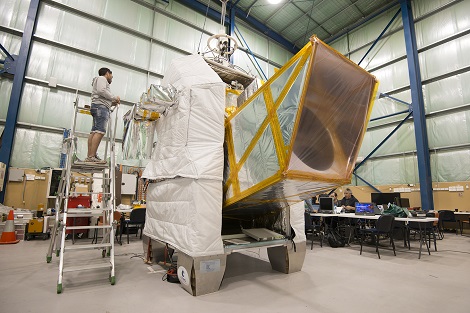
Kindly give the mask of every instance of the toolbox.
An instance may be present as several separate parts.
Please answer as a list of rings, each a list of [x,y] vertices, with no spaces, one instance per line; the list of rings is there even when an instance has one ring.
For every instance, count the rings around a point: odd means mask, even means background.
[[[44,223],[44,218],[34,218],[29,221],[27,225],[26,234],[24,239],[29,240],[37,236],[43,238],[41,239],[45,240],[49,237],[49,233],[43,233]]]

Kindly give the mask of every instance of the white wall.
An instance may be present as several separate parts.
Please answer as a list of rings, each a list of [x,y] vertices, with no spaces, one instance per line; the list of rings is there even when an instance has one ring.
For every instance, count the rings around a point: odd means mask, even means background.
[[[470,72],[467,68],[470,64],[470,35],[464,35],[419,53],[420,68],[423,82],[423,91],[427,121],[428,137],[431,154],[432,181],[461,181],[470,180],[470,87]],[[358,170],[358,174],[372,184],[419,183],[415,152],[416,148],[413,122],[406,123],[375,153],[373,158]],[[470,1],[432,0],[412,0],[416,33],[418,49],[422,48],[459,33],[470,30]],[[380,82],[379,90],[407,102],[411,102],[407,62],[406,58],[379,69],[376,68],[406,55],[401,12],[388,32],[398,30],[393,34],[382,39],[366,58],[361,65],[377,77]],[[396,6],[384,14],[332,43],[333,47],[356,62],[361,59],[374,41],[400,7]],[[360,154],[363,158],[373,150],[398,123],[392,123],[403,119],[405,114],[370,123]],[[375,102],[372,118],[408,109],[405,105],[384,98]],[[446,8],[434,14],[428,14],[446,4],[451,4]],[[460,69],[462,73],[451,73]],[[449,77],[439,77],[448,73]],[[402,87],[405,91],[397,92]],[[364,184],[358,180],[356,184]]]

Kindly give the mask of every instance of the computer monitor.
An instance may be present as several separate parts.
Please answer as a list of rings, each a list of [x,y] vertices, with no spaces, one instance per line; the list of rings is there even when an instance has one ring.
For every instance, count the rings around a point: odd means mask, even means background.
[[[320,197],[319,200],[319,206],[320,212],[329,212],[333,213],[334,211],[334,199],[331,197]]]
[[[399,198],[399,200],[397,204],[398,205],[401,207],[406,208],[410,208],[410,203],[408,198]]]
[[[364,203],[356,202],[355,205],[355,213],[358,215],[375,215],[374,208],[374,203]]]
[[[371,193],[371,202],[376,203],[374,204],[381,205],[391,203],[397,204],[395,198],[400,198],[400,193]]]

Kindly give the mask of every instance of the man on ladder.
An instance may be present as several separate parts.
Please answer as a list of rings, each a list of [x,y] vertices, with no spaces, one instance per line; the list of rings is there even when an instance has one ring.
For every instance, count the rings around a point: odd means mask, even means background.
[[[57,293],[62,293],[63,274],[67,272],[91,270],[103,268],[109,270],[109,278],[111,285],[115,285],[114,241],[115,183],[116,171],[115,148],[115,138],[120,97],[112,95],[109,85],[112,81],[112,72],[107,68],[102,68],[98,71],[100,76],[93,79],[92,104],[90,110],[78,106],[79,100],[78,95],[74,103],[74,117],[72,121],[72,126],[65,140],[65,168],[63,168],[55,205],[56,211],[56,217],[50,245],[45,259],[49,264],[52,259],[52,254],[55,249],[59,259],[59,275],[57,285]],[[90,197],[100,193],[103,197],[97,206],[90,201],[83,208],[69,203],[69,198],[73,197],[72,178],[72,172],[99,174],[92,179],[102,179],[101,190],[94,190],[79,193]],[[88,141],[88,155],[85,162],[80,162],[76,156],[76,122],[78,113],[93,115],[93,124]],[[66,242],[65,238],[68,231],[83,230],[99,230],[103,230],[103,238],[100,243],[92,244],[74,243]],[[115,106],[114,128],[109,125],[109,135],[106,140],[105,159],[109,147],[109,164],[105,161],[98,159],[96,153],[99,145],[106,132],[106,124],[110,124],[110,113]],[[90,256],[91,258],[84,263],[82,258],[79,258],[80,262],[76,262],[76,258],[65,257],[65,252],[69,253],[73,252],[79,253],[85,250],[96,250],[102,250],[101,257],[97,260]],[[86,217],[102,217],[102,224],[92,225],[71,225],[67,223],[67,217],[71,218]]]
[[[86,163],[94,163],[105,164],[106,160],[102,160],[97,156],[97,151],[101,141],[106,132],[106,127],[110,114],[111,107],[120,104],[120,97],[112,94],[110,89],[110,85],[112,82],[113,76],[112,71],[108,68],[100,68],[98,72],[99,76],[94,78],[92,82],[91,108],[90,110],[93,120],[92,128],[88,140],[88,148],[87,157],[85,160]]]

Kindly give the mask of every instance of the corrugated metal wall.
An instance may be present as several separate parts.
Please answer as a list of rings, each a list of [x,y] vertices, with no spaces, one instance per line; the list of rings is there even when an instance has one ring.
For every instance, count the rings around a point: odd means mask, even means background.
[[[70,128],[73,115],[73,102],[77,92],[80,96],[80,104],[89,103],[92,79],[101,67],[112,68],[114,79],[110,89],[123,100],[119,112],[121,117],[141,95],[152,82],[158,84],[171,60],[180,56],[204,51],[208,37],[220,31],[219,22],[208,19],[175,1],[166,2],[150,0],[97,0],[91,1],[69,0],[42,0],[22,97],[12,157],[10,165],[16,167],[38,168],[46,166],[58,167],[63,128]],[[29,5],[28,0],[1,0],[0,5],[0,42],[13,54],[18,54]],[[284,63],[293,55],[263,35],[252,33],[247,26],[240,23],[238,27],[246,41],[255,54],[263,56],[263,60],[257,60],[268,77],[273,74],[274,68]],[[6,117],[13,80],[2,77],[0,81],[0,123],[0,132]],[[86,157],[86,136],[91,127],[91,116],[79,116],[77,128],[83,135],[78,144],[79,156]],[[257,74],[252,60],[241,50],[235,53],[235,64]],[[52,88],[47,85],[51,77],[57,78],[58,88]],[[146,163],[137,160],[123,162],[128,165],[142,165]],[[122,123],[119,123],[117,138],[122,138]],[[119,145],[117,162],[122,162]],[[98,153],[103,156],[104,150],[103,143]]]
[[[470,87],[470,57],[470,1],[432,0],[412,0],[423,86],[431,160],[432,181],[461,181],[470,180]],[[358,175],[375,185],[413,183],[419,182],[415,149],[414,125],[411,121],[406,123],[358,171]],[[405,44],[401,16],[400,14],[387,33],[392,33],[383,38],[360,65],[376,76],[380,81],[380,91],[407,102],[411,102]],[[336,49],[356,62],[361,59],[374,41],[399,8],[398,5],[386,13],[330,44]],[[370,123],[360,154],[363,157],[370,153],[391,131],[405,115],[401,115]],[[405,110],[407,106],[385,98],[376,101],[371,118]],[[357,184],[363,184],[358,179]]]

